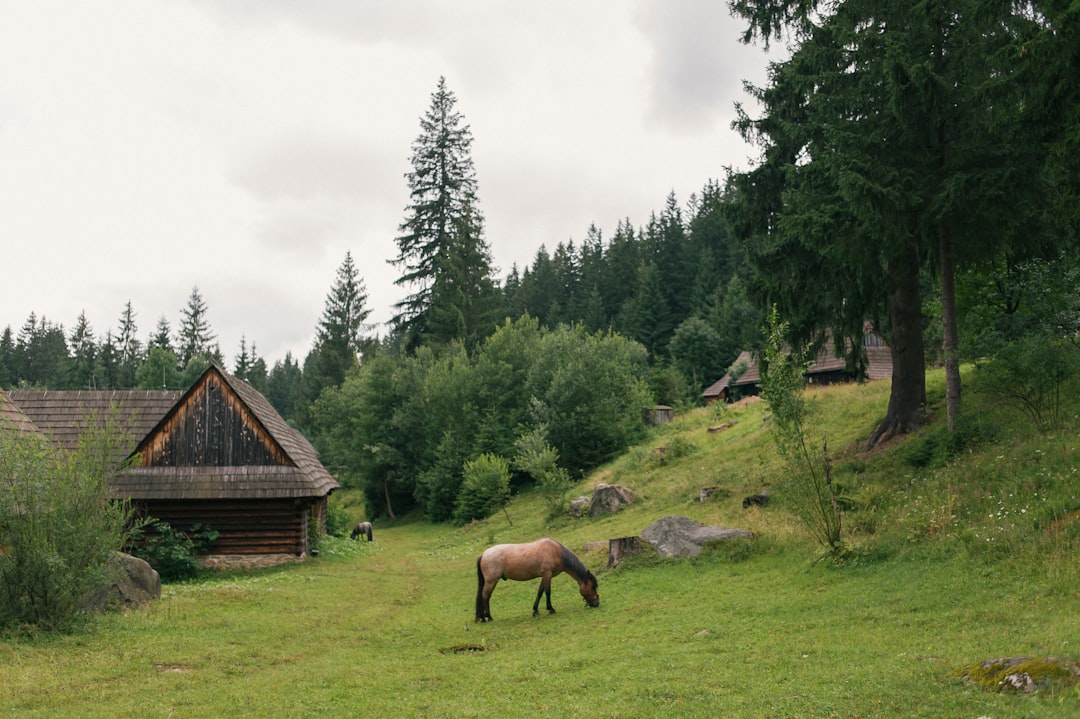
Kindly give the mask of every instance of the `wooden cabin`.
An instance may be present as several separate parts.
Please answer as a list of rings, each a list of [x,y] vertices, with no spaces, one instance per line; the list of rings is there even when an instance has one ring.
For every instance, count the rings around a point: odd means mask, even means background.
[[[134,464],[120,472],[110,485],[115,496],[132,500],[141,515],[159,519],[184,532],[198,524],[220,534],[207,563],[216,566],[263,565],[302,558],[310,554],[309,531],[325,531],[327,497],[339,485],[320,462],[312,445],[282,418],[256,389],[213,365],[185,392],[150,391],[96,392],[12,391],[9,398],[38,430],[64,448],[75,448],[81,430],[94,418],[115,417],[132,437],[126,459]]]
[[[760,371],[752,354],[743,350],[732,365],[732,369],[716,382],[705,389],[701,395],[706,405],[716,401],[731,401],[737,398],[760,395],[761,380]],[[806,372],[807,383],[824,384],[851,381],[856,378],[847,368],[845,358],[836,356],[832,339],[828,338],[818,352],[813,363]],[[881,336],[868,331],[863,337],[863,346],[867,359],[865,380],[890,378],[892,371],[891,351]]]

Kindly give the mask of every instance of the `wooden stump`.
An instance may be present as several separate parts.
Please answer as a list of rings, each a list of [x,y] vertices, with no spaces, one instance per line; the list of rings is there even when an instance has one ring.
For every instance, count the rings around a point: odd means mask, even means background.
[[[627,556],[637,553],[641,548],[641,538],[638,536],[628,536],[609,540],[608,552],[609,556],[607,567],[609,569],[617,565],[623,556]]]

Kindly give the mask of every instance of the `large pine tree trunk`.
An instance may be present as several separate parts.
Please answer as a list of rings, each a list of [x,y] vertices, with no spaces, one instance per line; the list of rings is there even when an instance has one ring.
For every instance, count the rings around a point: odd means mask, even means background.
[[[886,416],[873,433],[868,442],[870,447],[893,436],[910,432],[921,424],[926,400],[925,387],[925,357],[921,321],[921,298],[917,260],[913,249],[906,256],[890,261],[888,269],[887,303],[891,326],[890,346],[892,361],[892,387]]]
[[[391,501],[391,497],[389,489],[389,482],[384,479],[384,492],[388,515],[391,520],[396,520],[396,517],[393,511]]]
[[[958,340],[958,328],[955,291],[955,271],[951,247],[951,240],[948,227],[944,225],[939,229],[942,316],[943,328],[943,346],[946,375],[946,394],[947,426],[950,431],[954,429],[961,413],[961,381],[959,369]]]

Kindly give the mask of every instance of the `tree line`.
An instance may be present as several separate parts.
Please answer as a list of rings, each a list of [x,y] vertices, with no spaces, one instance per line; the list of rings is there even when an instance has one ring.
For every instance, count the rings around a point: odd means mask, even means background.
[[[331,468],[365,493],[371,517],[416,504],[434,519],[454,517],[465,465],[480,456],[501,456],[513,470],[511,482],[577,476],[625,448],[642,431],[641,408],[652,403],[693,403],[744,349],[761,348],[763,318],[775,310],[783,320],[790,346],[802,349],[831,332],[856,377],[866,367],[861,340],[867,321],[888,340],[894,363],[889,407],[871,441],[916,428],[927,412],[925,369],[936,361],[946,366],[949,426],[962,422],[958,365],[962,358],[1005,367],[1003,385],[1059,373],[1030,369],[1037,360],[1075,361],[1080,325],[1078,87],[1071,79],[1080,54],[1080,40],[1067,3],[952,0],[920,4],[733,0],[732,11],[747,22],[746,42],[789,41],[791,56],[771,65],[766,85],[748,88],[758,114],[740,106],[735,128],[760,148],[760,158],[746,171],[728,170],[682,204],[672,193],[641,227],[622,219],[608,235],[591,225],[581,240],[540,247],[531,263],[497,278],[488,244],[471,151],[472,135],[444,78],[440,78],[412,148],[408,199],[393,260],[404,295],[384,336],[372,335],[363,280],[348,253],[326,298],[315,344],[301,365],[290,356],[267,370],[253,349],[242,348],[234,372],[262,390],[282,414],[309,434]],[[38,382],[49,362],[26,363],[32,340],[61,356],[65,337],[43,321],[29,321],[14,341],[9,330],[0,344],[0,371],[16,382]],[[191,303],[172,345],[152,342],[131,356],[149,364],[153,349],[177,371],[214,355],[203,332],[194,332]],[[66,381],[85,382],[87,362],[79,359],[78,325],[69,340]],[[136,386],[170,370],[154,365],[123,375]],[[112,350],[97,352],[107,359],[126,348],[122,322]]]

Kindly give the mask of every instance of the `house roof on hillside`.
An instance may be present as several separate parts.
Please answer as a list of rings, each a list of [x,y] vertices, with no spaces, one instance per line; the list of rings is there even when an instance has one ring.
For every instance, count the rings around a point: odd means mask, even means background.
[[[720,379],[705,389],[702,394],[706,400],[714,399],[723,396],[725,392],[731,388],[741,386],[752,386],[760,383],[760,373],[751,353],[743,350],[732,365],[732,369],[743,368],[741,373],[736,372],[734,378],[732,372],[725,373]]]
[[[707,401],[721,397],[731,388],[758,386],[761,381],[760,371],[752,354],[747,351],[742,351],[731,368],[744,368],[741,374],[734,376],[729,372],[702,392],[702,396]],[[891,377],[892,367],[892,357],[888,346],[880,336],[868,332],[863,339],[867,360],[866,379],[871,380],[883,379]],[[805,375],[812,381],[817,376],[846,373],[847,369],[845,357],[836,357],[833,341],[830,336],[824,343]]]

